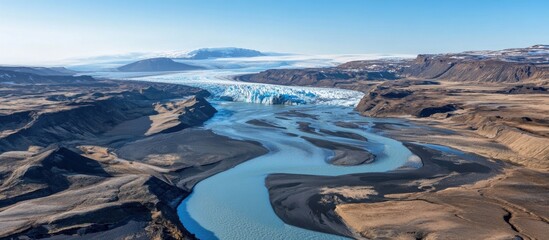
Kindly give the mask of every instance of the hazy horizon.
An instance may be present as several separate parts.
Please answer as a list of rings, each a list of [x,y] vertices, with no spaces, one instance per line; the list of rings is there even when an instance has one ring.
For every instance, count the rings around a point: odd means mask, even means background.
[[[324,54],[409,54],[459,52],[469,50],[493,50],[522,47],[549,43],[549,18],[543,11],[549,7],[549,1],[461,1],[457,2],[423,1],[419,3],[404,1],[335,1],[331,0],[315,1],[233,1],[229,2],[217,0],[203,1],[84,1],[52,0],[14,1],[0,0],[0,32],[4,33],[0,41],[0,64],[19,65],[54,64],[72,59],[127,54],[178,51],[189,51],[200,48],[223,47],[234,47],[254,49],[259,51],[317,55]],[[528,15],[518,15],[516,8],[529,7]]]

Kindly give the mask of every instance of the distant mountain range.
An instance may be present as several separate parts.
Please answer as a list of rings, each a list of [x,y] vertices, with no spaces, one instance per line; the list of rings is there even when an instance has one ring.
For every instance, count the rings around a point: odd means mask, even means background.
[[[149,59],[142,60],[125,65],[117,68],[118,71],[127,72],[150,72],[171,71],[179,71],[194,70],[203,69],[202,67],[190,65],[188,64],[176,62],[169,58],[153,58]]]
[[[212,59],[233,58],[246,57],[269,56],[277,54],[275,53],[266,53],[250,49],[230,47],[226,47],[222,48],[203,48],[191,51],[178,51],[156,52],[138,52],[114,55],[107,55],[75,59],[72,60],[71,68],[81,71],[95,71],[99,68],[105,70],[111,70],[125,64],[131,63],[135,61],[159,58],[164,58],[180,60],[199,60]],[[196,65],[190,63],[186,62],[190,65]],[[204,64],[195,64],[199,66]]]
[[[168,53],[160,54],[160,57],[164,57],[182,59],[188,59],[199,60],[203,59],[224,58],[250,57],[265,56],[266,54],[256,50],[241,48],[229,47],[224,48],[203,48],[188,52],[183,52],[179,51]]]
[[[203,48],[189,52],[187,58],[190,59],[200,59],[221,58],[225,58],[246,57],[250,57],[265,56],[265,54],[259,51],[249,49],[239,48]]]
[[[468,51],[460,53],[446,54],[441,54],[438,56],[447,56],[455,59],[476,60],[496,60],[510,62],[526,62],[534,64],[545,64],[549,63],[549,45],[539,44],[524,48],[513,48],[500,50],[488,51]]]
[[[167,53],[157,55],[161,57],[150,58],[127,64],[117,68],[118,71],[127,72],[138,72],[181,71],[203,69],[203,67],[193,65],[174,61],[173,59],[186,60],[199,60],[223,58],[253,57],[260,56],[265,56],[266,54],[255,50],[240,48],[234,48],[230,47],[228,48],[204,48],[185,53],[179,52]]]
[[[78,72],[62,67],[37,67],[15,66],[0,66],[0,71],[6,71],[23,73],[27,73],[40,75],[47,76],[56,76],[73,75],[77,73]]]
[[[292,69],[274,69],[263,71],[259,73],[242,75],[236,78],[242,81],[273,84],[288,85],[334,87],[338,84],[350,84],[364,81],[383,80],[392,80],[404,78],[425,79],[439,79],[466,82],[490,82],[507,83],[524,82],[539,79],[549,79],[549,45],[536,45],[526,48],[517,48],[492,51],[471,51],[459,53],[437,54],[420,54],[414,59],[389,59],[354,61],[348,62],[335,67],[327,68]]]
[[[52,72],[53,70],[46,68],[37,68],[40,70],[36,70],[32,67],[0,67],[0,84],[18,85],[19,84],[84,84],[95,83],[95,81],[92,77],[83,75],[81,76],[72,76],[72,74],[63,74],[59,72]]]

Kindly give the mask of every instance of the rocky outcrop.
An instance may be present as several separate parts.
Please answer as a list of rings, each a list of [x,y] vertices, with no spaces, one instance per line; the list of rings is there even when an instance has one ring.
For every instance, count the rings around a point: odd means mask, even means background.
[[[499,60],[487,59],[489,60],[465,59],[454,58],[452,55],[419,55],[411,66],[403,69],[402,76],[407,77],[430,79],[441,79],[453,81],[484,82],[519,82],[537,79],[549,79],[549,66],[524,62],[510,62]]]
[[[429,107],[421,109],[417,115],[417,117],[421,117],[420,118],[424,117],[428,117],[435,114],[440,113],[444,113],[451,112],[457,110],[457,107],[453,104],[448,104],[444,105],[436,107]]]
[[[392,90],[390,91],[386,91],[383,93],[381,93],[381,97],[391,99],[400,99],[408,96],[412,94],[412,91],[402,90]]]
[[[549,93],[549,89],[548,88],[543,86],[529,85],[517,85],[515,86],[507,87],[507,88],[500,90],[497,91],[497,93],[508,94],[547,94]]]
[[[337,87],[341,85],[355,83],[359,81],[384,80],[390,80],[398,78],[394,73],[387,71],[371,71],[367,70],[359,71],[350,70],[334,67],[336,68],[308,69],[278,69],[268,70],[255,74],[249,74],[236,77],[240,81],[284,85],[310,86],[327,87]]]
[[[192,97],[184,101],[180,101],[155,104],[155,111],[159,113],[149,118],[152,122],[150,127],[145,134],[146,136],[158,133],[165,133],[178,131],[190,127],[200,125],[212,117],[218,111],[213,107],[202,97]]]
[[[365,115],[382,117],[391,116],[397,116],[408,115],[420,117],[428,117],[434,114],[450,112],[458,109],[458,106],[454,104],[447,104],[436,101],[436,95],[431,97],[419,94],[413,91],[408,89],[410,86],[425,85],[420,81],[416,85],[415,81],[396,80],[396,81],[387,82],[379,85],[371,89],[361,100],[356,107],[356,110]],[[424,86],[429,86],[432,84],[428,84]]]

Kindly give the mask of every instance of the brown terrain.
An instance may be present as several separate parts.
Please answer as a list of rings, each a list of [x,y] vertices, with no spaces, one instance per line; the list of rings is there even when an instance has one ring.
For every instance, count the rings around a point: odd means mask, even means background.
[[[405,120],[385,122],[349,122],[343,117],[337,125],[346,128],[365,128],[401,141],[415,154],[404,166],[391,172],[354,174],[334,177],[287,174],[274,174],[267,177],[266,184],[274,211],[286,223],[314,230],[360,239],[546,239],[549,228],[549,46],[539,45],[529,48],[433,55],[419,55],[416,59],[361,61],[350,62],[331,68],[270,70],[256,74],[238,76],[237,80],[275,84],[347,88],[366,93],[355,110],[364,116],[400,118]],[[194,239],[178,219],[176,208],[199,181],[268,151],[256,142],[230,139],[199,127],[217,112],[204,98],[210,94],[205,90],[180,85],[95,79],[87,76],[73,76],[74,72],[61,68],[0,67],[0,239],[74,238],[95,239]],[[344,165],[367,164],[377,157],[368,151],[318,138],[305,138],[314,145],[334,152],[333,164]],[[363,141],[367,139],[349,132],[318,129],[305,120],[316,116],[296,111],[281,112],[280,117],[300,117],[299,130],[320,136],[337,136]],[[249,124],[273,128],[284,128],[275,124],[253,119]]]
[[[0,76],[0,239],[33,239],[42,238],[61,239],[77,237],[87,239],[191,239],[195,237],[185,230],[178,218],[176,208],[198,181],[266,152],[258,143],[234,140],[194,126],[200,126],[217,112],[204,98],[210,93],[200,89],[178,85],[123,81],[99,80],[87,76],[73,77],[71,72],[44,68],[1,68]]]
[[[549,45],[537,45],[529,48],[484,52],[468,52],[457,54],[421,55],[412,60],[385,60],[349,62],[333,68],[317,69],[271,70],[251,75],[238,76],[236,80],[276,84],[336,87],[362,91],[366,94],[355,109],[365,116],[405,118],[409,124],[377,124],[373,130],[408,143],[409,148],[422,159],[424,167],[417,169],[403,169],[383,174],[360,174],[337,177],[322,177],[281,174],[269,176],[266,181],[274,210],[285,222],[307,228],[357,238],[382,239],[545,239],[549,230],[549,79]],[[465,159],[461,156],[438,158],[446,163],[439,162],[443,168],[430,169],[431,161],[448,153],[410,143],[424,143],[448,146],[469,153],[473,153],[485,160]],[[490,167],[490,172],[479,178],[471,178],[471,174],[483,168],[466,168],[464,164],[495,161],[501,168]],[[448,163],[458,165],[448,168]]]

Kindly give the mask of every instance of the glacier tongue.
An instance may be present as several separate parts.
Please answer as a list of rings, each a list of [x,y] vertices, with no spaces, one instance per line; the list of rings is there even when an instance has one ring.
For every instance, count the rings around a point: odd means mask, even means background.
[[[321,88],[285,86],[262,84],[246,84],[238,82],[234,82],[234,84],[190,84],[205,89],[211,92],[214,98],[232,101],[256,103],[271,105],[279,104],[290,105],[312,104],[331,105],[354,106],[359,102],[363,95],[361,92],[341,89]]]
[[[277,104],[293,105],[310,104],[329,105],[356,106],[363,96],[362,92],[342,89],[276,85],[255,83],[241,82],[232,80],[231,76],[243,73],[227,70],[205,70],[170,74],[166,74],[142,77],[131,77],[128,79],[160,82],[175,83],[202,88],[207,90],[212,93],[213,98],[221,100],[256,103],[272,105]]]
[[[222,99],[244,102],[249,102],[273,105],[274,104],[285,104],[290,105],[301,104],[305,104],[311,101],[314,96],[312,93],[306,93],[303,91],[289,91],[286,89],[278,89],[274,87],[268,87],[257,85],[256,86],[250,85],[227,85],[226,87],[214,92],[214,95]]]

